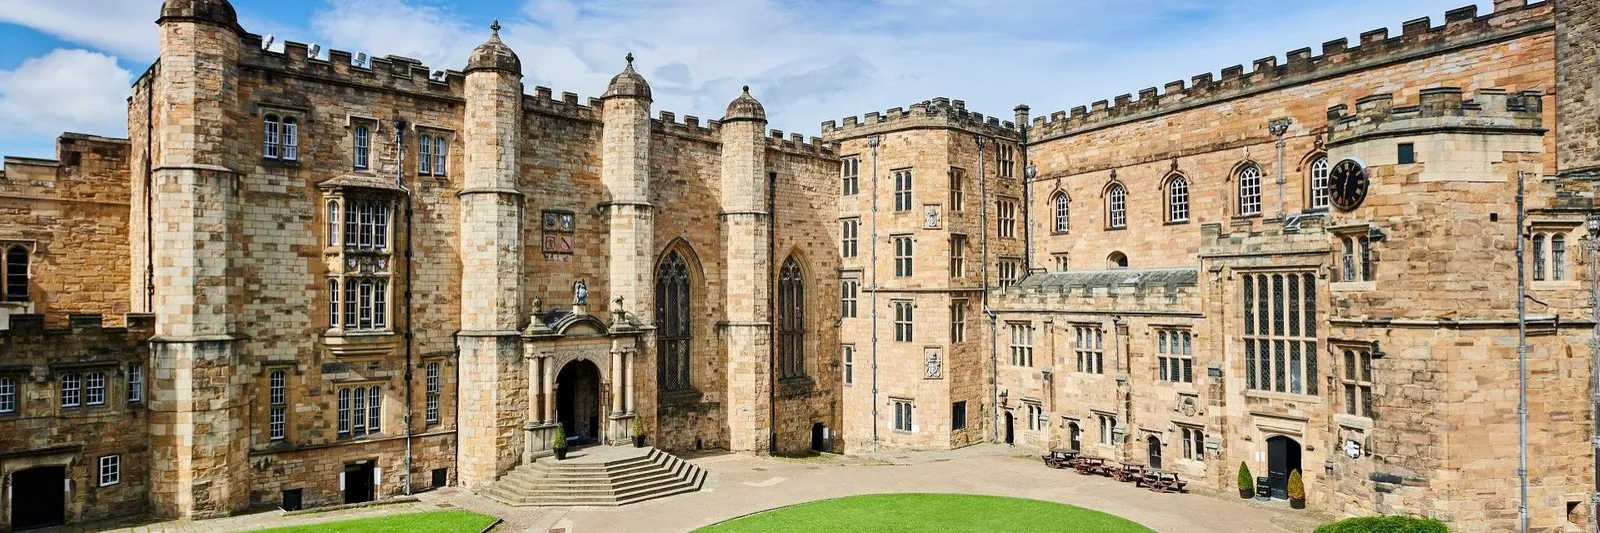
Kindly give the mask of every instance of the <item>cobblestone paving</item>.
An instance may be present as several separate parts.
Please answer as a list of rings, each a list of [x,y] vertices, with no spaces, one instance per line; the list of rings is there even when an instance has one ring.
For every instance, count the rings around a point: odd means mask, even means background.
[[[495,531],[545,533],[681,532],[762,510],[826,498],[886,492],[947,492],[1023,497],[1072,504],[1129,518],[1161,532],[1210,533],[1307,533],[1326,517],[1276,504],[1262,504],[1228,495],[1198,491],[1188,494],[1158,494],[1107,478],[1045,468],[1036,457],[1006,446],[975,446],[954,451],[900,452],[860,457],[769,458],[727,454],[706,454],[689,458],[711,474],[703,491],[621,507],[538,508],[506,506],[452,487],[417,495],[420,501],[291,516],[270,512],[210,520],[163,522],[116,530],[120,532],[231,532],[461,507],[505,520]]]

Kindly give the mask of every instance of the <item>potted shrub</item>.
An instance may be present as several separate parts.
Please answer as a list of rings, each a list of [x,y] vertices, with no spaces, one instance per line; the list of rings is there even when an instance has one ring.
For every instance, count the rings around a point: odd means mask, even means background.
[[[632,423],[633,443],[636,448],[640,448],[644,447],[646,435],[645,434],[645,429],[641,415],[635,415]]]
[[[1252,498],[1254,493],[1254,485],[1252,475],[1245,462],[1241,461],[1237,478],[1237,483],[1240,497],[1244,499]]]
[[[1287,494],[1292,509],[1305,509],[1305,494],[1302,477],[1299,470],[1292,470],[1289,476],[1287,484]]]
[[[563,425],[557,424],[552,442],[552,449],[557,460],[565,460],[567,449],[567,442]]]

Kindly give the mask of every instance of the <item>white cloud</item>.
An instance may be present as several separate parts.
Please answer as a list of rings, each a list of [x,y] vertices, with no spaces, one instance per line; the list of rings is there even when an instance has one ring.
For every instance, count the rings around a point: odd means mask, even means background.
[[[310,22],[325,49],[335,48],[353,52],[364,52],[374,57],[394,55],[417,59],[434,69],[462,68],[469,52],[487,36],[487,28],[479,32],[483,35],[474,39],[467,24],[453,11],[441,7],[411,4],[401,0],[329,0],[327,8],[315,12]],[[282,35],[289,40],[302,40],[292,35]]]
[[[158,53],[158,34],[154,22],[159,14],[160,0],[6,0],[4,7],[0,9],[0,22],[9,23],[32,28],[64,40],[141,61],[152,61]]]
[[[65,131],[71,131],[113,136],[126,135],[126,98],[130,93],[130,73],[118,66],[115,59],[107,55],[80,49],[56,49],[44,55],[27,59],[14,70],[0,71],[0,133],[7,137],[55,136]]]

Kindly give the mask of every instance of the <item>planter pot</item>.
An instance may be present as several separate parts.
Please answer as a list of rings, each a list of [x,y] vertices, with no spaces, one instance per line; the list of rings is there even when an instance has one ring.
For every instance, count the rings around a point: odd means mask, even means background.
[[[645,436],[633,436],[633,443],[635,448],[643,448],[645,445]]]
[[[554,452],[556,460],[565,460],[567,453],[567,449],[563,447],[554,449]]]
[[[1252,498],[1254,494],[1254,490],[1251,488],[1239,488],[1239,496],[1243,499],[1248,499]]]
[[[1290,499],[1289,501],[1291,509],[1305,509],[1305,499]]]

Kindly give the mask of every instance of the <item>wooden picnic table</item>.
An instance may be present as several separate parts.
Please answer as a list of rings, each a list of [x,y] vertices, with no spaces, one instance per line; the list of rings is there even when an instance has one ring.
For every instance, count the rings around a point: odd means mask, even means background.
[[[1118,481],[1135,481],[1136,485],[1141,484],[1145,473],[1148,467],[1142,463],[1129,461],[1123,463],[1121,468],[1115,471],[1115,476]]]
[[[1074,465],[1075,470],[1080,474],[1104,474],[1106,471],[1105,463],[1109,460],[1103,457],[1080,455]]]
[[[1059,448],[1052,448],[1049,453],[1042,456],[1044,463],[1051,468],[1066,468],[1074,465],[1079,454],[1078,450]]]
[[[1148,474],[1150,478],[1149,485],[1150,490],[1157,492],[1183,492],[1187,482],[1182,480],[1177,472],[1159,469],[1151,469]]]

